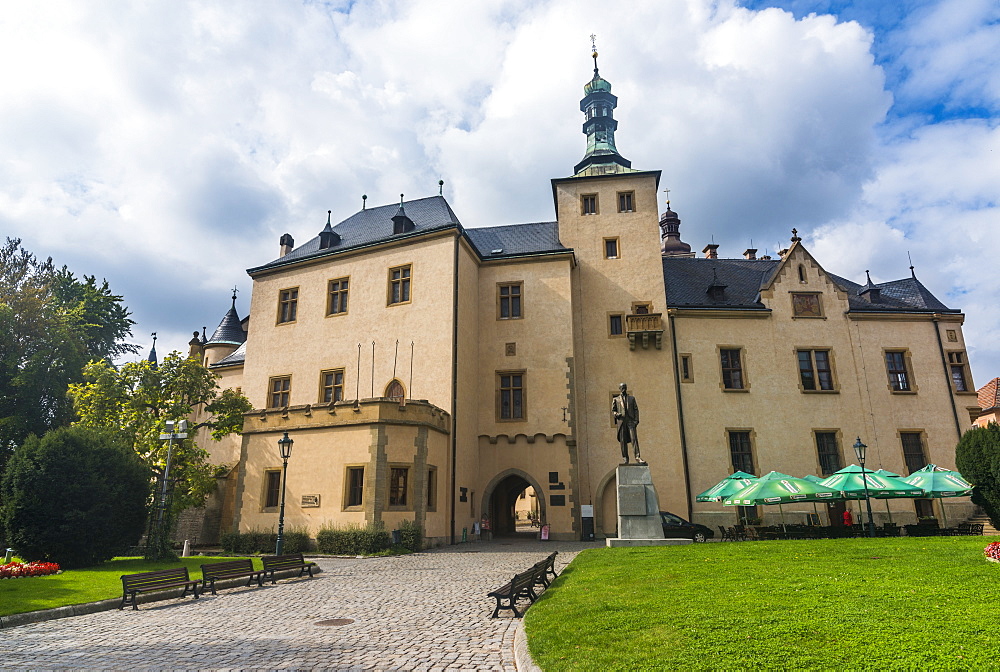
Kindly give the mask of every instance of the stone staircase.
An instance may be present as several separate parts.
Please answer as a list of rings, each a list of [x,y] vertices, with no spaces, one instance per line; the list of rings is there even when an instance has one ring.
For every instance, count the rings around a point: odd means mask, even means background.
[[[984,514],[976,514],[963,521],[970,524],[984,524],[983,532],[984,536],[998,536],[1000,533],[992,524],[988,516]]]

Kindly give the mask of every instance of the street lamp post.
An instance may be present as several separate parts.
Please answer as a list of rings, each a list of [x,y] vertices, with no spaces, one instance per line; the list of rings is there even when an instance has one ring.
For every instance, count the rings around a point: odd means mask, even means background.
[[[289,437],[288,432],[284,432],[283,437],[278,442],[280,453],[283,460],[281,497],[280,503],[278,531],[276,543],[276,555],[282,555],[284,539],[283,539],[286,483],[287,469],[287,462],[290,457],[293,443],[293,440]]]
[[[178,422],[172,421],[165,421],[165,431],[159,435],[159,440],[168,440],[168,448],[158,506],[156,528],[154,532],[154,546],[152,555],[154,560],[160,559],[165,545],[165,537],[167,532],[164,528],[164,520],[168,504],[168,486],[172,457],[172,450],[175,439],[187,439],[187,420],[182,420]]]
[[[865,468],[865,459],[867,446],[862,442],[859,436],[853,447],[861,467],[863,483],[864,487],[868,521],[868,537],[875,537],[873,518],[869,492],[867,486],[867,478]]]

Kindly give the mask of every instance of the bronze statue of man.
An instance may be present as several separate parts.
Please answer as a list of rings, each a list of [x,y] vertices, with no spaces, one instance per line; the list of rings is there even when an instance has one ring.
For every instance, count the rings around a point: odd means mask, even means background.
[[[623,464],[629,464],[628,445],[632,443],[636,464],[647,464],[640,456],[640,448],[637,433],[637,426],[639,422],[639,413],[637,404],[634,396],[628,394],[627,386],[624,382],[619,385],[620,394],[615,396],[612,403],[612,411],[617,428],[617,437],[621,448]]]

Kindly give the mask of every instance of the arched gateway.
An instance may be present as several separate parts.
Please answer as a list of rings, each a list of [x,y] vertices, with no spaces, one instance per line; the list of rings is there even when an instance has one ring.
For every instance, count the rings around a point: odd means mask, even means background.
[[[481,510],[488,516],[491,522],[492,531],[495,536],[512,535],[517,533],[516,527],[515,510],[518,497],[527,488],[532,487],[536,493],[542,492],[540,484],[528,474],[518,469],[508,469],[495,476],[486,487],[483,497]],[[541,521],[546,521],[545,503],[543,498],[538,497],[538,514]]]

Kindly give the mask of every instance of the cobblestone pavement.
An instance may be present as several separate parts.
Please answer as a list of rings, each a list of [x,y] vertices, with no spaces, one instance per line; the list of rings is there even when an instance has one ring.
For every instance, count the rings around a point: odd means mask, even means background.
[[[495,602],[485,594],[554,550],[560,551],[555,565],[559,572],[582,549],[597,545],[585,543],[500,540],[489,542],[461,544],[412,555],[371,559],[318,559],[323,571],[312,579],[288,579],[260,588],[230,588],[194,601],[189,597],[140,605],[140,611],[115,610],[3,629],[0,647],[0,669],[326,669],[349,670],[441,670],[448,669],[515,670],[513,646],[515,620],[509,614],[490,619]],[[328,619],[354,619],[352,624],[320,627],[316,622]]]

